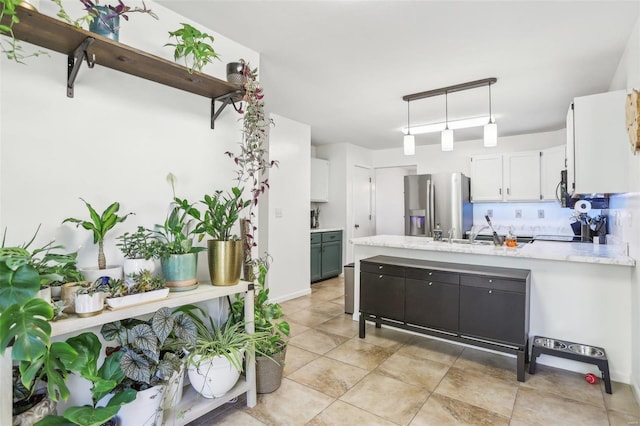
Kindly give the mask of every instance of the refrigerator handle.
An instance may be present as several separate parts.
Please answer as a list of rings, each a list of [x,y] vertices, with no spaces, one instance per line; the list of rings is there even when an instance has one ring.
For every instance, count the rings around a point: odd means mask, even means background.
[[[429,215],[428,222],[428,228],[426,231],[427,236],[432,236],[432,232],[435,227],[435,205],[434,207],[435,200],[433,183],[430,179],[427,186],[428,188],[428,217]]]

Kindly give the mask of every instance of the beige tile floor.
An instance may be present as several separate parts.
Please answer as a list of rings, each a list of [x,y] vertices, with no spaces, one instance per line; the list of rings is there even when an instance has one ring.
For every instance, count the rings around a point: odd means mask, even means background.
[[[312,285],[312,295],[281,303],[292,331],[286,358],[285,377],[280,388],[272,394],[259,395],[257,407],[248,410],[244,397],[235,403],[219,409],[191,424],[192,426],[221,425],[561,425],[640,425],[640,410],[630,386],[613,382],[613,395],[607,395],[601,382],[597,385],[587,384],[583,375],[539,365],[535,375],[527,375],[524,384],[516,380],[514,358],[460,346],[420,336],[414,336],[393,329],[368,326],[365,340],[357,337],[358,325],[343,310],[343,280],[336,278]]]

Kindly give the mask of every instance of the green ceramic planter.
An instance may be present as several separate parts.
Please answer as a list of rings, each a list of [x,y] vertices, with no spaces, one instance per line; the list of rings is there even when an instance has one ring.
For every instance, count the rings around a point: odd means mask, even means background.
[[[163,274],[166,281],[165,286],[171,289],[171,291],[177,291],[191,289],[197,287],[197,253],[188,253],[186,254],[171,255],[161,259],[161,265]]]

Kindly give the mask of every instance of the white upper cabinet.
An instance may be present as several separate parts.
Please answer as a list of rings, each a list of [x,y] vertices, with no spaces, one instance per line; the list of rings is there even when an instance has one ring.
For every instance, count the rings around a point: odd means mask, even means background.
[[[310,202],[329,202],[329,161],[315,158],[311,158],[311,175]]]
[[[567,191],[571,194],[600,193],[620,193],[629,191],[627,159],[630,153],[625,123],[625,112],[626,92],[622,90],[594,95],[575,98],[567,114],[567,164],[568,180]]]
[[[503,191],[504,201],[538,201],[541,199],[540,194],[540,151],[528,151],[524,152],[511,153],[503,155]]]
[[[496,154],[494,155],[487,155],[475,156],[471,158],[471,202],[482,202],[503,201],[503,192],[502,188],[503,184],[502,154]]]
[[[558,146],[541,150],[542,154],[540,158],[540,179],[541,201],[557,201],[560,193],[556,194],[559,190],[560,176],[561,171],[565,168],[566,147],[565,145]]]

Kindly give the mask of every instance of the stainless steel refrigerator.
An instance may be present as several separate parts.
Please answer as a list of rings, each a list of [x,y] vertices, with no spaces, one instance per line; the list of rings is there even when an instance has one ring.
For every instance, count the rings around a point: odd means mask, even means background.
[[[439,223],[444,238],[448,238],[448,233],[452,229],[452,238],[463,238],[466,232],[470,230],[473,224],[473,206],[470,201],[470,179],[460,172],[404,176],[405,218],[405,235],[412,236],[433,236],[433,228]]]

